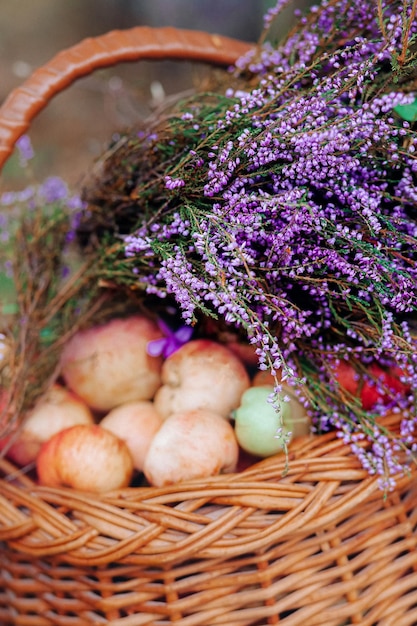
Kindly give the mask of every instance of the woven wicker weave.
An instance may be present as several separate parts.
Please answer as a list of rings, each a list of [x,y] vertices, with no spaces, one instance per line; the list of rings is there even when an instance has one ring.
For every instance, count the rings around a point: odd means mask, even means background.
[[[287,475],[284,460],[274,456],[238,474],[190,482],[167,488],[132,488],[97,496],[68,490],[39,487],[5,460],[0,460],[0,548],[1,553],[0,626],[88,626],[104,624],[119,626],[159,625],[173,623],[189,626],[229,625],[234,626],[271,624],[337,626],[346,624],[411,626],[417,624],[417,485],[414,469],[408,477],[399,477],[396,491],[384,499],[375,477],[370,477],[344,444],[331,434],[294,441]],[[249,46],[224,39],[175,31],[135,29],[127,34],[109,34],[106,41],[89,40],[88,45],[59,55],[52,65],[39,71],[0,110],[0,153],[5,161],[15,141],[50,98],[77,77],[101,66],[128,59],[162,56],[228,63]],[[87,48],[101,51],[100,63],[82,58]],[[124,54],[113,51],[123,39]],[[154,43],[141,46],[146,36]]]

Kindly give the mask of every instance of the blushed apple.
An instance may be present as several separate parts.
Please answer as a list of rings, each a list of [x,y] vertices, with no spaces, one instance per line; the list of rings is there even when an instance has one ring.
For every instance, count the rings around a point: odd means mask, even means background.
[[[87,405],[73,393],[60,385],[53,385],[24,419],[17,433],[10,436],[7,441],[3,441],[0,447],[5,447],[7,451],[7,457],[16,464],[22,466],[29,464],[35,460],[42,444],[59,431],[77,424],[94,424],[93,414]]]
[[[174,414],[166,419],[152,440],[144,464],[144,473],[150,484],[159,487],[174,484],[194,478],[204,478],[221,473],[233,472],[236,468],[239,454],[238,446],[232,425],[221,416],[206,409],[197,409]]]
[[[127,318],[114,319],[105,324],[80,331],[73,336],[64,348],[61,361],[62,374],[66,384],[92,408],[101,411],[108,411],[124,402],[152,399],[161,382],[160,375],[163,357],[150,356],[147,351],[147,344],[163,336],[156,323],[143,316],[131,316]]]
[[[42,445],[37,458],[36,466],[39,483],[46,486],[55,487],[71,487],[77,490],[92,492],[102,492],[114,490],[128,486],[133,474],[133,461],[130,453],[125,443],[114,434],[98,425],[77,425],[61,431],[52,437]]]
[[[106,429],[112,432],[125,442],[133,458],[134,466],[136,470],[142,471],[145,457],[151,442],[154,436],[160,427],[163,421],[156,409],[151,401],[136,401],[121,405],[111,410],[100,422],[101,427]]]
[[[206,409],[228,418],[232,410],[239,405],[241,395],[250,385],[249,376],[241,360],[226,347],[214,341],[203,339],[196,339],[185,344],[165,360],[162,369],[162,385],[156,393],[154,400],[157,411],[165,418],[174,413],[183,412],[198,409]]]

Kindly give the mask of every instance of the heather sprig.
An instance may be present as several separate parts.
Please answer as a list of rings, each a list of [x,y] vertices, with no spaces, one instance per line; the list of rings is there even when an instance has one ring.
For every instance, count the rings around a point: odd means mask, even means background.
[[[71,249],[83,204],[79,196],[71,192],[68,186],[60,177],[50,176],[40,183],[34,182],[29,166],[33,153],[29,138],[25,136],[18,143],[23,178],[29,183],[19,191],[5,191],[0,196],[0,235],[3,242],[0,259],[0,387],[3,393],[0,413],[0,435],[6,435],[17,427],[25,413],[58,376],[57,366],[62,345],[72,332],[96,310],[97,304],[91,303],[97,296],[91,261],[84,264]]]

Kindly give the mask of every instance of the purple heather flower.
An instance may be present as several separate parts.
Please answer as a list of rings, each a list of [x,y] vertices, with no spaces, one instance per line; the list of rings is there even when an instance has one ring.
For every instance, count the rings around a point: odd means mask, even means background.
[[[184,180],[183,180],[179,178],[171,178],[173,177],[167,175],[166,177],[165,175],[165,187],[168,189],[172,190],[174,189],[183,187],[185,184]]]
[[[67,185],[63,180],[63,179],[57,176],[51,176],[46,179],[40,186],[38,192],[40,197],[44,199],[44,201],[48,203],[52,203],[57,201],[66,199],[68,196],[68,189]]]
[[[325,397],[320,404],[307,389],[303,401],[316,425],[335,429],[369,471],[380,476],[399,472],[395,444],[376,429],[370,435],[357,417],[353,406],[341,408],[337,388],[326,367],[326,358],[352,359],[365,368],[374,359],[382,364],[392,359],[401,367],[411,389],[417,390],[417,355],[397,348],[410,339],[408,327],[398,320],[417,312],[416,131],[394,111],[399,106],[409,104],[414,96],[397,92],[376,95],[371,88],[401,45],[401,22],[404,18],[395,2],[381,2],[389,40],[380,34],[375,1],[338,0],[337,5],[324,1],[275,49],[269,42],[239,60],[235,68],[253,76],[247,90],[226,91],[226,98],[205,117],[204,109],[181,110],[180,123],[160,155],[166,161],[166,147],[178,178],[166,177],[154,187],[158,220],[142,221],[137,231],[124,236],[125,250],[140,285],[145,284],[148,293],[175,298],[186,324],[191,324],[198,312],[208,310],[231,325],[246,330],[251,343],[256,346],[260,369],[283,371],[296,389],[300,363],[310,364]],[[153,343],[151,350],[160,355],[183,340],[181,329]],[[410,446],[415,424],[404,423],[400,442]],[[402,412],[417,402],[416,390],[401,405],[398,397],[391,399]],[[281,0],[266,16],[266,25],[287,2]],[[376,406],[375,414],[384,414],[385,406]],[[357,319],[373,316],[370,325]],[[181,196],[166,191],[181,188]],[[413,23],[410,34],[415,36],[417,28]],[[359,443],[366,437],[368,450]],[[138,199],[138,216],[143,207]]]
[[[72,211],[79,211],[82,209],[86,209],[87,205],[81,199],[79,195],[74,195],[70,197],[69,197],[66,204],[68,208]]]
[[[34,152],[32,146],[31,141],[28,135],[22,135],[16,142],[16,147],[18,148],[19,154],[20,163],[22,167],[26,166],[28,161],[29,161],[34,157]]]
[[[147,346],[147,351],[149,355],[154,357],[162,355],[165,359],[168,357],[190,340],[194,329],[190,326],[181,326],[175,331],[166,324],[161,318],[157,322],[160,330],[166,335],[162,338],[150,341]]]
[[[275,6],[269,9],[264,16],[263,20],[265,29],[269,27],[278,14],[289,4],[290,0],[278,0]]]

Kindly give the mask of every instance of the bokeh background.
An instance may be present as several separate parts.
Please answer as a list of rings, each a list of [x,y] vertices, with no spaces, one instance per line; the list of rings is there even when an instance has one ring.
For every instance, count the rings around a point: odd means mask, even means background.
[[[0,0],[0,102],[14,88],[21,84],[32,71],[46,62],[61,50],[75,44],[85,37],[98,35],[113,29],[128,28],[137,25],[183,27],[214,32],[255,42],[261,32],[263,16],[267,9],[276,4],[274,0]],[[102,153],[113,133],[143,120],[165,97],[192,88],[206,68],[183,62],[142,62],[133,64],[125,64],[97,72],[93,76],[79,80],[66,92],[57,96],[33,123],[30,134],[36,153],[36,176],[61,175],[72,185],[80,184],[83,176],[94,160]],[[6,165],[2,185],[19,186],[21,174],[16,156]],[[298,0],[280,17],[276,36],[288,29],[295,7],[302,8],[309,0]]]

